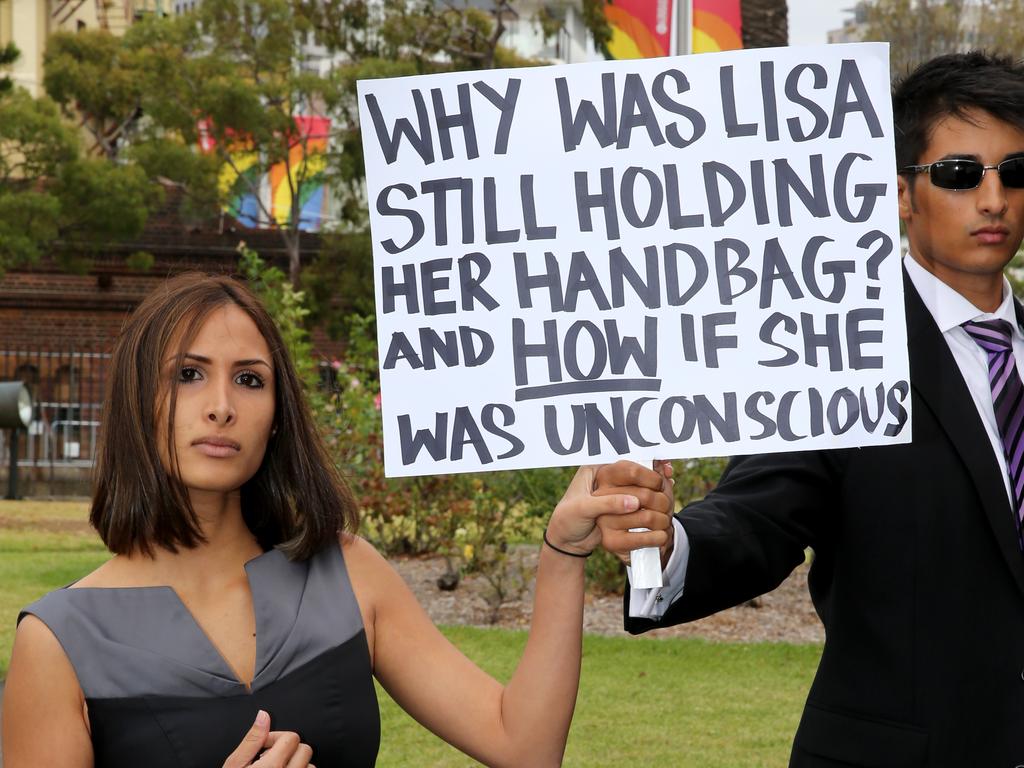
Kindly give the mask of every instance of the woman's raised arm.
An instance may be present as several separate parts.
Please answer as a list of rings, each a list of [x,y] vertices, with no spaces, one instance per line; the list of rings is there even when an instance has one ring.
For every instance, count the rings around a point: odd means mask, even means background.
[[[506,687],[476,667],[435,628],[400,577],[372,547],[360,540],[350,540],[344,549],[356,596],[371,613],[374,673],[395,700],[423,725],[487,766],[538,767],[560,765],[574,708],[580,673],[585,557],[572,556],[543,545],[539,558],[532,625],[524,654]],[[593,496],[595,468],[581,467],[550,519],[547,536],[553,547],[581,555],[591,552],[602,539],[594,521],[601,515],[628,515],[635,526],[664,527],[665,514],[653,511],[666,503],[662,494],[634,488],[638,493]],[[659,546],[665,539],[664,529],[636,535],[636,546]]]

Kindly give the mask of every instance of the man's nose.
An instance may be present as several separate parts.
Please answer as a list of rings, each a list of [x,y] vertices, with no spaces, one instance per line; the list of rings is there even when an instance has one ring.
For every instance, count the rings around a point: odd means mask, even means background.
[[[993,168],[986,171],[977,191],[977,205],[979,212],[989,216],[997,216],[1005,213],[1008,206],[1006,192],[998,173],[997,169]]]

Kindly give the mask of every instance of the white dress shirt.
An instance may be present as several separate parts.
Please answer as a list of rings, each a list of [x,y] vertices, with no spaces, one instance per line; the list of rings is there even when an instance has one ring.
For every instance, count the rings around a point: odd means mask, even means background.
[[[982,312],[963,296],[929,272],[908,254],[904,258],[904,265],[911,281],[934,320],[950,349],[970,392],[989,438],[993,452],[1001,468],[1008,500],[1013,503],[1005,456],[994,410],[989,382],[987,354],[960,325],[967,321],[1000,319],[1008,321],[1013,329],[1012,346],[1018,372],[1024,374],[1024,336],[1017,321],[1011,288],[1004,276],[1002,302],[993,314]],[[629,616],[660,619],[671,604],[683,593],[689,552],[689,543],[684,529],[677,519],[673,519],[674,547],[671,557],[664,570],[663,587],[655,589],[630,589]]]

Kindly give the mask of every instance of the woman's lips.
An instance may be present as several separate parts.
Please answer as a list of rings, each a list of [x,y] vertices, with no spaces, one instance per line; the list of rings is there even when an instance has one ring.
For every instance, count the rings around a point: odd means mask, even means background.
[[[195,441],[194,440],[192,445],[205,455],[217,458],[223,458],[237,455],[240,451],[240,445],[234,441],[222,438],[201,438]]]

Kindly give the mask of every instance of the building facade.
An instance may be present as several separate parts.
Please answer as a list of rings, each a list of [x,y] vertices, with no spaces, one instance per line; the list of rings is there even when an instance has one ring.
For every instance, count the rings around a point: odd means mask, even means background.
[[[0,0],[0,46],[13,41],[21,51],[21,57],[10,70],[12,80],[35,96],[42,95],[43,56],[48,35],[58,31],[75,31],[87,28],[108,30],[115,34],[122,34],[135,19],[147,12],[159,12],[161,8],[160,0],[122,0],[116,3],[109,0]]]
[[[843,21],[842,28],[827,31],[827,42],[834,44],[861,42],[865,40],[867,28],[867,2],[857,2],[854,6],[846,10],[847,16]]]

